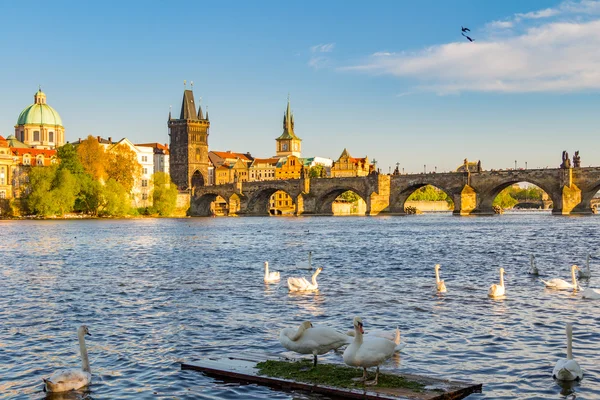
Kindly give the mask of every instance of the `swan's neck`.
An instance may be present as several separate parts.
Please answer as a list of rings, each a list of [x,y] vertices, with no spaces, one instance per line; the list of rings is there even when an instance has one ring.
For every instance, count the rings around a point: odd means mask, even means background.
[[[317,283],[316,279],[318,275],[320,272],[321,271],[316,271],[312,276],[312,283],[313,285],[317,285]]]
[[[575,273],[575,268],[572,268],[572,278],[573,286],[577,286],[576,274]]]
[[[570,329],[570,325],[568,328],[567,326],[567,359],[573,359],[572,352],[572,329]]]
[[[534,259],[533,255],[530,256],[530,261],[531,269],[534,270],[535,270],[535,266]]]
[[[355,326],[354,331],[355,329],[355,334],[354,343],[358,344],[360,346],[363,342],[363,333],[361,333],[360,328],[357,326]]]
[[[504,280],[503,275],[504,275],[502,271],[500,274],[500,286],[504,287]]]
[[[439,283],[440,281],[439,273],[439,269],[436,268],[435,270],[436,278],[436,283]]]
[[[302,335],[306,329],[305,327],[301,325],[296,332],[290,339],[293,341],[297,341]]]
[[[83,371],[90,372],[90,368],[87,350],[85,343],[85,337],[84,339],[85,332],[84,334],[83,332],[79,334],[79,340],[80,350],[82,361],[82,367]]]
[[[586,268],[589,273],[590,270],[590,254],[587,254],[586,261]]]
[[[265,262],[265,277],[268,277],[269,273],[269,271],[268,262]]]

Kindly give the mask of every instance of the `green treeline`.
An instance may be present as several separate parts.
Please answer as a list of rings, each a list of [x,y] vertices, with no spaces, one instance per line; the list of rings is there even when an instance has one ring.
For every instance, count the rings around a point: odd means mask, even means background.
[[[149,197],[152,207],[136,208],[132,207],[132,190],[136,182],[141,176],[142,166],[138,163],[136,153],[125,145],[116,145],[107,153],[94,137],[89,137],[76,146],[66,144],[57,150],[58,164],[49,167],[35,166],[29,170],[27,182],[23,191],[20,213],[46,217],[59,216],[74,212],[92,216],[108,216],[117,217],[141,215],[151,215],[168,216],[173,214],[176,208],[177,188],[172,182],[169,175],[161,172],[153,174],[151,184],[154,188]]]
[[[520,202],[529,200],[534,201],[540,201],[542,198],[543,190],[537,187],[522,188],[514,186],[510,186],[499,193],[492,204],[499,206],[503,209],[508,209],[513,207]],[[407,201],[447,201],[450,207],[453,208],[453,201],[445,192],[431,185],[427,185],[418,189],[409,196]]]

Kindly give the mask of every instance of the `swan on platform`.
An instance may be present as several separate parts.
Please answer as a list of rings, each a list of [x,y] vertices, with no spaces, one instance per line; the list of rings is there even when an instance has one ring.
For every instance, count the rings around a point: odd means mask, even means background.
[[[492,284],[488,292],[488,296],[491,297],[501,297],[505,295],[504,276],[504,270],[505,269],[501,268],[499,269],[500,275],[500,283],[498,284]]]
[[[312,354],[314,358],[313,365],[316,366],[317,362],[317,356],[321,355],[345,345],[350,344],[351,340],[349,336],[328,327],[313,327],[310,321],[305,321],[297,329],[291,328],[285,328],[280,331],[279,340],[282,346],[291,351],[302,354]]]
[[[364,382],[368,385],[376,385],[378,381],[379,371],[379,367],[383,362],[392,357],[394,353],[398,350],[398,345],[393,341],[381,337],[365,335],[364,332],[362,320],[360,317],[355,317],[353,321],[354,329],[354,340],[346,349],[343,355],[343,359],[346,364],[350,366],[359,367],[363,368],[363,377],[357,379]],[[376,375],[374,381],[366,382],[367,376],[367,368],[376,366]]]
[[[600,299],[600,289],[586,288],[582,293],[582,298],[591,299],[597,300]]]
[[[396,351],[399,351],[405,347],[407,343],[401,343],[401,337],[399,327],[397,327],[395,331],[381,330],[370,330],[363,334],[369,337],[380,337],[392,341],[396,344]],[[355,332],[354,329],[347,331],[347,335],[353,337],[355,336]]]
[[[586,267],[583,269],[578,270],[577,274],[579,279],[587,279],[591,278],[590,261],[591,255],[588,253],[586,256]]]
[[[553,370],[552,375],[553,378],[558,380],[565,381],[581,380],[583,377],[583,371],[577,362],[573,359],[572,352],[572,323],[566,323],[567,347],[567,357],[564,359],[559,359],[556,364]]]
[[[280,272],[269,272],[269,266],[267,261],[265,261],[264,264],[264,282],[267,283],[271,283],[280,281]]]
[[[444,280],[440,280],[439,274],[440,264],[436,264],[434,268],[435,270],[436,279],[437,291],[441,293],[445,293],[447,291],[446,286]]]
[[[578,290],[579,288],[575,274],[575,270],[581,269],[576,265],[572,265],[571,270],[572,280],[572,284],[562,279],[558,278],[554,278],[548,281],[541,280],[547,288],[561,290],[566,290],[571,289]]]
[[[85,335],[91,335],[86,325],[81,325],[77,331],[79,340],[80,350],[82,361],[82,368],[80,369],[75,368],[58,370],[53,373],[49,378],[43,379],[44,383],[44,391],[49,392],[62,392],[79,389],[90,384],[92,378],[87,351],[85,343]]]
[[[535,261],[535,257],[532,253],[532,255],[530,255],[530,268],[528,272],[528,274],[537,276],[538,274],[539,276],[539,271],[536,265]]]
[[[295,277],[289,277],[287,281],[288,287],[291,292],[297,291],[314,291],[318,290],[318,284],[316,280],[317,277],[321,272],[323,268],[319,267],[312,276],[312,278],[310,282],[304,277],[299,278]]]

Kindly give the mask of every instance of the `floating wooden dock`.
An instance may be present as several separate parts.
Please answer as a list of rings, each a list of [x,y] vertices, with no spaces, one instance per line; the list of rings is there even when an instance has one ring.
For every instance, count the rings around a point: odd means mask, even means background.
[[[282,390],[297,390],[322,394],[335,398],[386,400],[397,400],[401,399],[414,400],[455,400],[462,399],[473,393],[480,393],[482,389],[482,384],[453,381],[407,374],[395,374],[403,377],[408,380],[420,383],[426,386],[420,392],[405,388],[381,388],[369,386],[350,389],[320,385],[260,375],[255,365],[259,362],[270,360],[284,360],[276,355],[258,354],[238,354],[203,358],[192,363],[182,363],[181,368],[185,370],[193,370],[200,371],[209,376],[241,382],[258,384]],[[390,374],[389,370],[381,372]]]

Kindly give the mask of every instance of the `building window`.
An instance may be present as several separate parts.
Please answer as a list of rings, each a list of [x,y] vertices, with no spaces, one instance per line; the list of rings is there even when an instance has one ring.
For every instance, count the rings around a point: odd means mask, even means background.
[[[23,164],[26,165],[31,165],[31,163],[30,156],[28,155],[24,155],[23,158]]]
[[[148,180],[142,180],[142,187],[147,187],[148,185]]]
[[[37,165],[39,166],[43,166],[44,164],[44,159],[42,155],[41,155],[37,157]]]
[[[147,168],[143,168],[143,173],[145,176],[148,172],[148,169]]]
[[[0,193],[0,199],[5,199],[6,197],[6,192],[5,190],[1,190]]]
[[[38,131],[34,131],[33,134],[33,140],[36,141],[40,141],[40,132]]]
[[[49,132],[49,142],[54,142],[54,132]]]
[[[147,162],[147,156],[142,156],[142,162]]]
[[[148,197],[147,193],[143,193],[142,196],[142,200],[147,200],[148,198]]]
[[[5,185],[6,180],[5,173],[5,167],[1,167],[0,170],[0,185]]]

